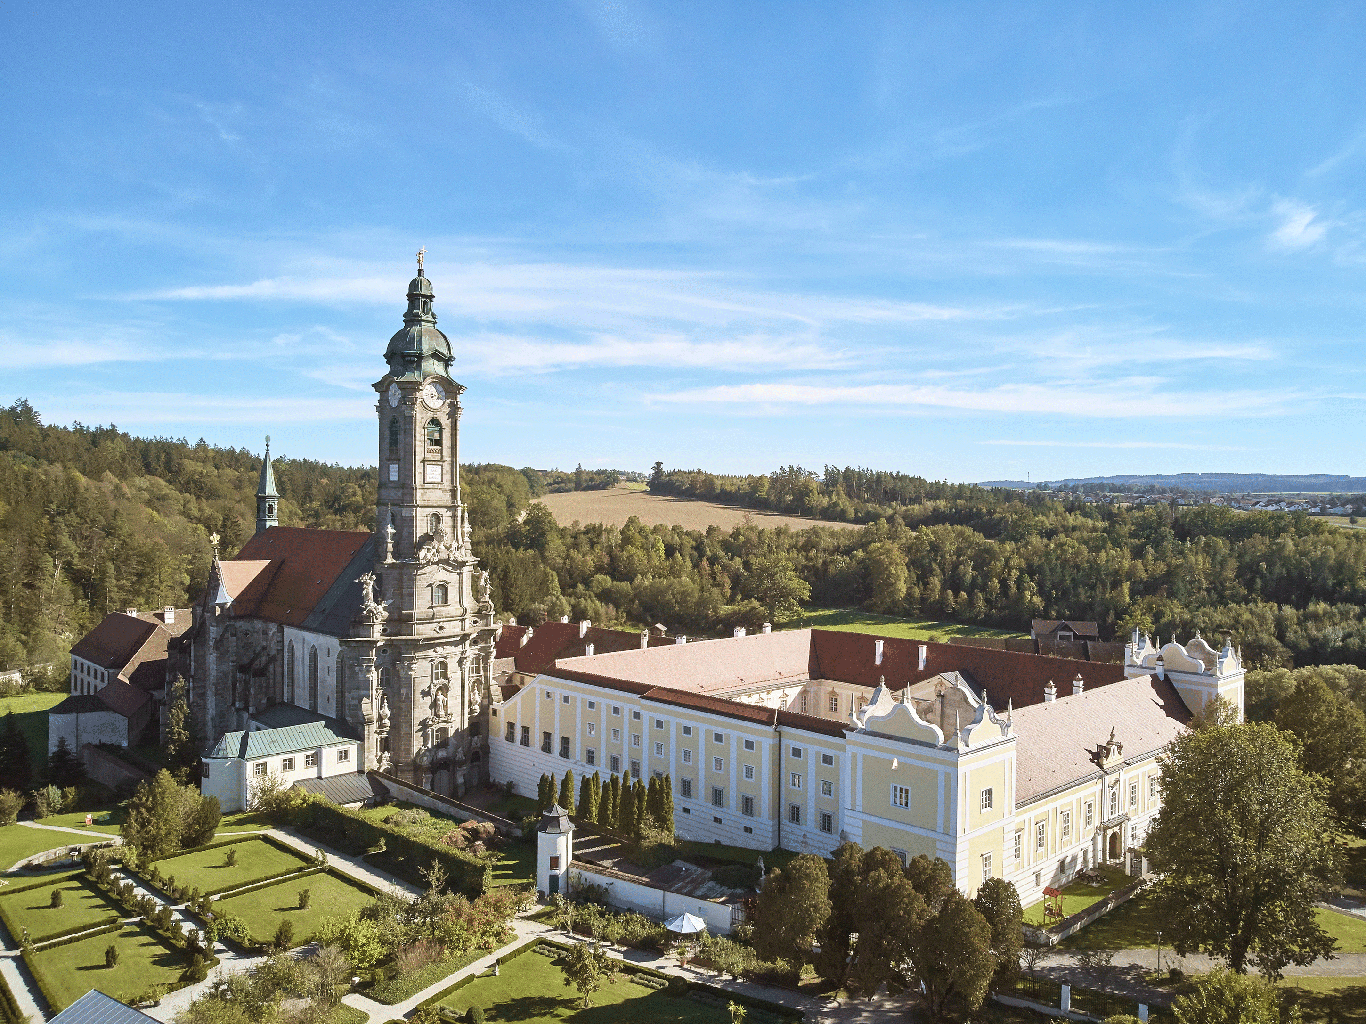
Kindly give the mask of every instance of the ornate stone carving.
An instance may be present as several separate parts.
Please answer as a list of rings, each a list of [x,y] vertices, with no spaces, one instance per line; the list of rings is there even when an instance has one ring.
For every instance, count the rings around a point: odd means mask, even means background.
[[[428,540],[420,546],[417,553],[419,561],[426,566],[438,562],[454,562],[459,554],[459,546],[455,540],[447,535],[443,525],[438,525]]]
[[[434,717],[438,720],[448,720],[450,717],[449,699],[445,688],[437,689],[433,704],[433,711]]]
[[[374,590],[376,579],[375,574],[366,571],[357,581],[362,585],[362,596],[361,615],[365,621],[373,623],[386,621],[388,615],[387,607],[389,601],[376,601]]]
[[[481,569],[479,573],[479,610],[491,614],[493,611],[493,604],[490,578],[488,572]]]
[[[376,734],[383,735],[389,733],[391,716],[389,705],[386,694],[381,694],[379,710],[376,725]]]

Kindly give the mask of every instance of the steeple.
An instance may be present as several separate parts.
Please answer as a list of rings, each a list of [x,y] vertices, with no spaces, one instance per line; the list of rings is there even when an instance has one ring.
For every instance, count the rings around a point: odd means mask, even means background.
[[[419,250],[417,276],[410,281],[407,292],[408,306],[403,318],[404,327],[391,338],[385,353],[391,372],[396,378],[408,377],[420,380],[431,375],[448,376],[452,357],[449,340],[436,326],[437,319],[433,311],[434,294],[431,283],[425,276],[422,263],[425,250]]]
[[[272,469],[269,446],[270,439],[267,434],[265,453],[261,469],[257,495],[257,511],[256,532],[259,533],[269,528],[278,526],[278,494]]]

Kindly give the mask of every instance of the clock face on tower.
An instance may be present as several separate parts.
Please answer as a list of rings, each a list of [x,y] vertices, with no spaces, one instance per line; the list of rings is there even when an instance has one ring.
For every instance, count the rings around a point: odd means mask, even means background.
[[[444,390],[436,382],[428,382],[423,387],[421,393],[423,402],[430,408],[434,409],[440,406],[444,401],[446,396]]]
[[[390,387],[387,394],[389,403],[393,408],[397,408],[401,397],[401,392],[395,383],[391,383]]]

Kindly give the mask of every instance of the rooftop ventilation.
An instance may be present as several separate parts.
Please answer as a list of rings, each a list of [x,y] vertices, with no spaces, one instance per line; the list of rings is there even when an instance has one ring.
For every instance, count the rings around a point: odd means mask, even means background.
[[[593,656],[594,652],[594,645],[591,643],[585,645],[585,656]]]
[[[579,638],[581,639],[585,637],[592,624],[590,620],[586,619],[579,622]]]
[[[1079,671],[1072,682],[1072,691],[1073,695],[1079,695],[1083,693],[1084,689],[1084,680]]]
[[[175,608],[172,606],[163,606],[163,622],[169,625],[175,623]]]
[[[737,638],[746,636],[746,627],[740,626],[736,626],[733,631],[733,636]]]
[[[881,665],[883,661],[884,651],[884,641],[881,639],[876,639],[874,643],[875,665]]]
[[[772,626],[770,622],[765,622],[762,626],[762,633],[766,635],[771,634],[772,630]]]
[[[922,643],[918,648],[918,669],[923,672],[926,668],[928,656],[928,647]]]
[[[1044,702],[1054,702],[1057,697],[1057,689],[1055,683],[1050,679],[1046,684],[1044,688]]]

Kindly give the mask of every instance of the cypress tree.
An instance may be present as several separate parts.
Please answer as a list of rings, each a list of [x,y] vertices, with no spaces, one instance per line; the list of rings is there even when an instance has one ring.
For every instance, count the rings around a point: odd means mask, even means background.
[[[593,790],[594,822],[600,822],[600,809],[604,795],[600,773],[595,771],[591,777]]]
[[[553,782],[547,774],[543,774],[540,779],[538,794],[538,811],[543,812],[551,806],[553,799],[550,795],[551,789]]]
[[[663,779],[661,804],[662,814],[661,827],[670,839],[675,836],[674,804],[671,777],[666,775]]]
[[[575,812],[574,775],[572,769],[566,771],[559,788],[559,805],[572,817]]]
[[[625,837],[630,838],[636,817],[635,812],[635,794],[628,780],[629,775],[623,777],[617,816],[616,827]]]
[[[20,791],[28,790],[33,782],[30,754],[27,742],[18,727],[12,709],[6,714],[4,731],[0,738],[0,785]]]
[[[632,835],[633,839],[639,839],[643,834],[649,818],[647,806],[647,792],[644,784],[638,778],[633,785],[635,800],[635,820]]]
[[[658,823],[662,813],[660,801],[661,791],[659,776],[653,774],[649,779],[646,802],[647,818],[651,823]]]
[[[605,787],[602,801],[600,807],[599,823],[607,828],[614,828],[617,820],[617,811],[620,793],[620,783],[617,775],[613,774]]]
[[[578,816],[582,821],[593,821],[596,816],[596,804],[592,784],[591,776],[584,776],[580,788],[580,792],[577,804]]]

